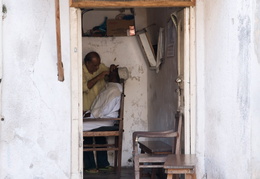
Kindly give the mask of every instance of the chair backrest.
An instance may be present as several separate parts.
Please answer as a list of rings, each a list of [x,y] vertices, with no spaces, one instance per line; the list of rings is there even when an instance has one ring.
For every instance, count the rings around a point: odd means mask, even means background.
[[[175,120],[176,118],[175,127],[176,129],[165,131],[135,131],[133,134],[133,153],[134,155],[138,155],[138,144],[140,144],[143,142],[139,141],[139,138],[173,138],[171,148],[171,153],[174,154],[180,154],[181,138],[182,122],[183,115],[179,112],[176,113]],[[145,146],[149,148],[150,149],[155,147],[157,147],[153,145],[159,142],[155,142],[151,141],[148,145],[150,146]]]
[[[122,81],[120,82],[122,86],[122,91],[120,104],[119,115],[119,119],[120,117],[123,121],[124,115],[124,103],[125,93],[124,92],[125,88],[125,84],[124,80],[120,80]],[[123,127],[122,125],[121,127]]]
[[[173,153],[178,154],[182,153],[181,152],[181,136],[182,128],[183,118],[183,114],[180,112],[178,110],[175,116],[176,121],[175,126],[175,131],[177,131],[178,135],[175,139],[174,142],[175,143],[171,146],[174,147],[175,147],[175,149]]]

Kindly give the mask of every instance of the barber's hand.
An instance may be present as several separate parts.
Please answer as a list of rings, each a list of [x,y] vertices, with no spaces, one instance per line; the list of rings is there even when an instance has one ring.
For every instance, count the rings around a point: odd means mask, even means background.
[[[118,66],[119,65],[111,64],[110,67],[110,72],[114,71]]]
[[[109,75],[109,71],[104,71],[101,73],[100,74],[102,78],[102,79],[107,75]]]

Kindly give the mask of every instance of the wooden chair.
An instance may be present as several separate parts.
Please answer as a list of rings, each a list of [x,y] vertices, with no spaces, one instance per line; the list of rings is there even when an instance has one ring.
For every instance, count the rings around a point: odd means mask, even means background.
[[[114,167],[118,174],[120,174],[121,170],[122,151],[122,147],[123,131],[124,133],[123,126],[124,106],[124,96],[125,98],[124,89],[124,83],[122,80],[121,82],[123,89],[121,96],[120,107],[119,114],[118,118],[98,118],[90,119],[92,118],[83,119],[83,122],[92,121],[108,121],[112,120],[117,122],[114,126],[107,126],[102,128],[107,129],[104,131],[84,131],[83,133],[83,137],[102,137],[100,136],[109,137],[114,137],[114,140],[112,144],[94,144],[84,145],[83,150],[84,151],[114,151]]]
[[[141,131],[137,131],[133,133],[133,155],[134,161],[135,179],[140,179],[140,169],[145,168],[163,168],[168,154],[180,154],[180,138],[182,126],[182,114],[178,112],[176,116],[176,123],[177,129],[173,130],[157,132]],[[173,140],[170,150],[171,151],[160,151],[160,148],[156,149],[155,147],[159,145],[161,145],[161,141],[141,142],[140,140],[139,142],[139,138],[172,138]],[[142,150],[147,153],[139,153],[138,150],[138,145],[140,145]]]

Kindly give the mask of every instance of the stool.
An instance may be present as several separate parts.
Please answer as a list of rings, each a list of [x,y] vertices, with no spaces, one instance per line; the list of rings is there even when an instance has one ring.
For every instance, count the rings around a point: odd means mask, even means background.
[[[167,179],[172,179],[174,174],[183,174],[185,175],[185,179],[196,179],[196,174],[195,170],[196,166],[196,162],[197,160],[195,155],[191,154],[180,154],[174,155],[176,154],[172,154],[168,155],[164,164],[165,173],[167,174]]]

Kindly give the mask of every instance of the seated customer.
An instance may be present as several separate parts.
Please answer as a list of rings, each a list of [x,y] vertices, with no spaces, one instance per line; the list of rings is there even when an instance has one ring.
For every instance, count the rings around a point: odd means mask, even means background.
[[[118,117],[118,113],[120,108],[120,104],[122,91],[122,86],[120,83],[120,78],[126,80],[128,77],[128,73],[127,68],[115,68],[111,67],[108,82],[105,87],[105,88],[101,90],[99,94],[95,99],[91,107],[90,111],[86,112],[89,116],[89,118],[114,118]],[[101,170],[110,169],[109,163],[107,157],[107,151],[96,151],[97,163],[97,167],[94,159],[94,155],[92,151],[88,151],[83,153],[84,163],[84,167],[85,171],[92,173],[98,172],[97,168]],[[87,121],[85,120],[83,124],[83,131],[100,131],[104,130],[104,126],[113,126],[115,121]],[[95,144],[107,144],[106,137],[95,137]],[[84,144],[93,144],[93,137],[84,137]]]

